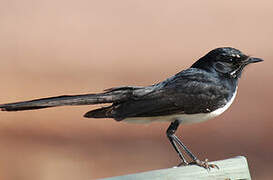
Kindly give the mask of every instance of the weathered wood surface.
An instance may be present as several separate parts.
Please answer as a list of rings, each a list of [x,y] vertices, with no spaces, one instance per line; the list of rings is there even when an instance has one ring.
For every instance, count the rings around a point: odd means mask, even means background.
[[[201,180],[199,179],[206,180],[250,180],[251,178],[246,158],[242,156],[232,158],[213,162],[212,163],[218,165],[219,169],[215,168],[210,170],[209,171],[203,168],[194,165],[175,168],[164,169],[127,175],[108,178],[102,180],[163,180]]]

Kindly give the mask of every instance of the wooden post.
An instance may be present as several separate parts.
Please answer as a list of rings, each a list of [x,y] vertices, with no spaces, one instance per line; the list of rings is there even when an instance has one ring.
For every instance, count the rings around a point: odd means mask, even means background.
[[[202,168],[195,165],[185,166],[174,168],[156,170],[145,172],[140,173],[114,177],[102,179],[105,180],[163,180],[202,180],[249,180],[251,179],[246,158],[242,156],[232,158],[213,162],[210,162],[219,166],[219,169],[216,168],[208,170]]]

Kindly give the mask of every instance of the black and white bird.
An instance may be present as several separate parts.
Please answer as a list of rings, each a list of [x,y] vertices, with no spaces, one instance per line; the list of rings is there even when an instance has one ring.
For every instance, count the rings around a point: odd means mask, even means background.
[[[208,120],[221,114],[230,107],[236,95],[239,80],[245,67],[250,64],[263,61],[262,59],[251,57],[244,54],[240,50],[228,47],[214,49],[194,63],[191,67],[178,73],[162,82],[149,86],[142,87],[130,86],[117,87],[105,90],[104,92],[96,94],[68,95],[38,99],[27,101],[4,104],[0,105],[1,111],[14,111],[29,110],[70,105],[86,105],[106,103],[112,103],[111,105],[87,112],[83,117],[90,118],[112,118],[117,121],[134,122],[151,122],[166,121],[171,123],[166,132],[168,138],[182,161],[180,164],[189,164],[184,156],[184,153],[189,156],[192,160],[191,164],[196,164],[205,168],[216,167],[206,161],[200,161],[178,138],[175,133],[179,125],[199,122]],[[185,150],[183,154],[181,150]]]

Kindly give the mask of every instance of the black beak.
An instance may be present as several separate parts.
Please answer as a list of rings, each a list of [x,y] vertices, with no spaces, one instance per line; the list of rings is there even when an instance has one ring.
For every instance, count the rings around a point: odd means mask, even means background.
[[[250,57],[248,58],[246,63],[248,64],[253,63],[262,62],[263,60],[263,59],[252,57]]]

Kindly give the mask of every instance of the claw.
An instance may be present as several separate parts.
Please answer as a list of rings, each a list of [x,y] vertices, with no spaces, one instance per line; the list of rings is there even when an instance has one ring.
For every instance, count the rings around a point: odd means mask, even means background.
[[[208,163],[208,159],[205,159],[205,161],[202,161],[198,159],[196,159],[196,160],[190,163],[190,164],[194,164],[204,168],[208,170],[212,169],[210,168],[215,168],[219,169],[219,166],[215,164],[210,164]]]

